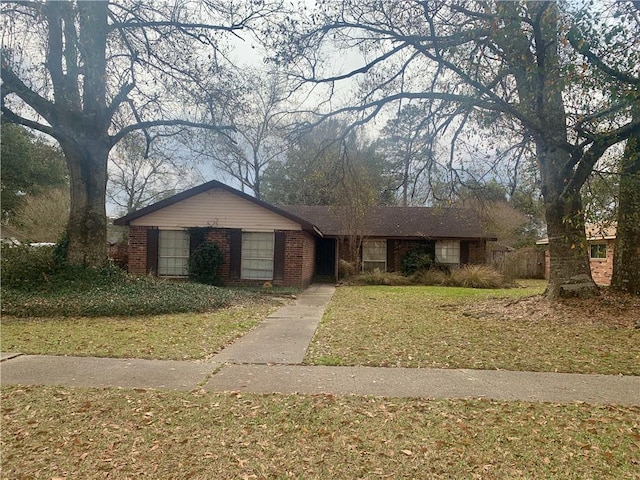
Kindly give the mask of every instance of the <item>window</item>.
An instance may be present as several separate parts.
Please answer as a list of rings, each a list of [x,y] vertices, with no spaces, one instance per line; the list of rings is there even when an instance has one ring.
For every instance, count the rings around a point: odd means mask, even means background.
[[[607,253],[606,244],[591,244],[590,247],[590,258],[593,259],[606,259],[607,257]]]
[[[273,280],[274,253],[274,232],[243,232],[242,237],[241,274],[241,279],[264,280]]]
[[[436,242],[436,263],[447,264],[460,264],[460,242],[456,240],[441,240]]]
[[[158,241],[158,276],[188,276],[189,236],[187,232],[182,230],[178,231],[164,230],[160,230]]]
[[[373,271],[377,269],[381,271],[386,271],[387,249],[387,245],[386,240],[364,240],[362,249],[363,251],[363,271]]]

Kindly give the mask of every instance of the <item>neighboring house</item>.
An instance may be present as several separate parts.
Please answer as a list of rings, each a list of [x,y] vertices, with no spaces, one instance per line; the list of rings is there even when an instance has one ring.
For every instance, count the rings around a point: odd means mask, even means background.
[[[613,261],[616,236],[616,224],[606,227],[590,224],[588,224],[585,229],[588,245],[588,249],[591,273],[594,281],[600,285],[610,285],[613,271]],[[550,260],[548,248],[545,253],[545,277],[549,279],[550,265]],[[535,242],[539,245],[548,245],[548,237]]]
[[[114,225],[129,225],[129,272],[136,274],[151,274],[163,277],[187,277],[187,262],[190,252],[196,247],[204,227],[206,240],[216,241],[221,248],[224,259],[220,274],[227,285],[260,285],[268,280],[275,285],[305,287],[316,277],[337,279],[339,260],[353,261],[353,252],[357,251],[365,270],[399,271],[402,257],[413,246],[426,244],[438,263],[454,266],[485,263],[486,241],[496,239],[484,234],[479,219],[469,211],[449,208],[399,207],[372,207],[359,222],[354,222],[340,207],[310,206],[277,207],[245,194],[217,181],[211,181],[115,220]],[[350,243],[355,237],[360,248],[351,248]]]

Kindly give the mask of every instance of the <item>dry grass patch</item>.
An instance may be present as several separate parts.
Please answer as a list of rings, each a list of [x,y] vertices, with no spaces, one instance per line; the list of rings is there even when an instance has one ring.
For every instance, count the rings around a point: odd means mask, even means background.
[[[538,296],[531,297],[532,293],[541,293],[545,286],[543,282],[528,282],[529,289],[486,290],[434,287],[346,287],[338,289],[309,349],[306,362],[313,364],[490,369],[535,371],[640,375],[640,330],[634,326],[640,310],[640,299],[605,292],[601,298],[589,300],[574,300],[552,304]]]
[[[28,319],[2,317],[2,351],[14,351],[30,354],[68,355],[106,357],[186,360],[206,358],[218,352],[224,346],[245,333],[276,309],[280,303],[268,300],[225,308],[208,313],[193,313],[147,316],[83,318],[34,318]]]
[[[640,467],[640,408],[468,400],[464,401],[439,401],[326,396],[256,395],[162,392],[106,389],[100,390],[67,389],[58,387],[3,387],[2,478],[42,478],[123,479],[139,477],[154,479],[265,479],[306,478],[331,479],[394,478],[527,479],[536,478],[607,479],[634,479]]]

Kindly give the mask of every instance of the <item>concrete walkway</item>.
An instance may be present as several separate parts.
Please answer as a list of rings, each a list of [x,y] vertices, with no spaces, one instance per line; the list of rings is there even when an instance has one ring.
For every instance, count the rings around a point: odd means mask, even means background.
[[[311,286],[299,295],[294,304],[283,307],[269,316],[260,325],[226,348],[213,358],[213,362],[224,363],[271,364],[298,364],[302,363],[309,344],[332,296],[335,291],[335,287],[327,285],[318,284]]]
[[[332,286],[314,285],[300,294],[294,304],[281,308],[256,328],[222,351],[209,362],[200,362],[24,355],[17,353],[3,353],[0,357],[0,380],[1,384],[56,385],[76,387],[101,387],[146,388],[187,391],[200,388],[210,392],[238,391],[258,393],[321,393],[430,398],[478,398],[569,403],[578,401],[602,404],[640,405],[640,377],[496,371],[354,367],[301,366],[308,345],[334,291]]]

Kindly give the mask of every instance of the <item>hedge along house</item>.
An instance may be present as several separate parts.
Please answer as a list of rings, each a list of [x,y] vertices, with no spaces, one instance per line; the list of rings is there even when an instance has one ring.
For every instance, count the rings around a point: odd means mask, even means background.
[[[204,240],[215,241],[220,247],[224,259],[220,273],[225,285],[261,285],[267,281],[279,286],[307,287],[315,278],[337,280],[339,259],[354,262],[354,255],[365,270],[400,271],[401,259],[410,248],[420,245],[430,248],[437,262],[453,266],[470,263],[485,263],[486,241],[496,239],[484,235],[479,219],[469,211],[448,208],[442,209],[419,207],[373,207],[357,223],[347,216],[343,208],[323,206],[300,206],[276,207],[216,181],[211,181],[115,220],[113,224],[129,226],[128,270],[132,274],[179,278],[188,276],[187,265],[190,253]]]

